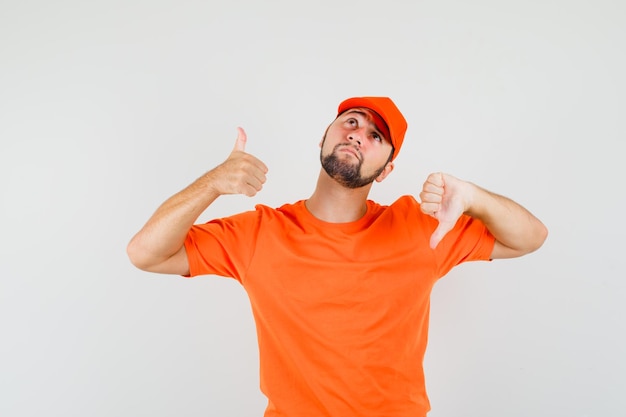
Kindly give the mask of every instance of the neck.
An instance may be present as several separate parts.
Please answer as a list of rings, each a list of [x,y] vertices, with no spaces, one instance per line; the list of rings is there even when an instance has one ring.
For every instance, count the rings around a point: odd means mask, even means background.
[[[321,220],[332,223],[343,223],[355,221],[361,218],[366,213],[367,209],[366,201],[372,184],[367,185],[356,189],[347,188],[328,176],[328,174],[322,169],[318,178],[316,187],[312,195],[305,203],[306,207],[312,215]]]

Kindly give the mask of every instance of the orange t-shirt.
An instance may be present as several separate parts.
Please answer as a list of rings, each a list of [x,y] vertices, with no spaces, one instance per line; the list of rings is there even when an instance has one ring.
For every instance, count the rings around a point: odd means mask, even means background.
[[[422,213],[414,197],[404,196],[389,206],[383,206],[371,201],[367,201],[367,213],[358,221],[346,223],[326,223],[309,214],[302,200],[276,209],[258,204],[255,210],[193,226],[185,242],[191,276],[213,274],[237,279],[244,287],[250,300],[258,335],[261,389],[269,401],[265,416],[308,417],[332,416],[349,417],[424,417],[430,408],[426,392],[422,365],[427,343],[430,293],[434,283],[456,265],[464,261],[488,260],[494,244],[494,238],[480,221],[463,215],[434,251],[429,246],[429,239],[437,224],[436,220]]]

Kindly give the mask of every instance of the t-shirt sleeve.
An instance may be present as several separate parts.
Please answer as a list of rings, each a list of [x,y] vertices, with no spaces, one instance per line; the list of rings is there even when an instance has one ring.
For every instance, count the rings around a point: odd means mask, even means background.
[[[184,243],[190,270],[188,277],[208,274],[234,278],[241,282],[242,277],[244,276],[253,254],[260,215],[258,211],[249,211],[229,217],[210,221],[208,223],[195,225],[191,228]]]

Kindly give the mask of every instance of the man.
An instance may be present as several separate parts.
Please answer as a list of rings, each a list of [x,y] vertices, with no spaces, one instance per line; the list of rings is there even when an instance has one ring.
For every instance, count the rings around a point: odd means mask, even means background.
[[[425,416],[430,407],[426,393],[422,365],[427,339],[430,293],[435,282],[457,264],[467,261],[517,257],[539,249],[548,234],[543,224],[519,204],[447,174],[435,173],[428,176],[420,193],[420,204],[411,196],[403,196],[387,207],[367,199],[373,181],[382,182],[392,171],[408,125],[393,101],[385,97],[357,97],[344,100],[320,143],[321,168],[316,188],[309,198],[276,209],[259,205],[252,211],[194,226],[199,216],[220,194],[256,195],[266,180],[267,167],[259,160],[245,152],[246,136],[241,128],[231,155],[224,162],[163,203],[129,244],[128,253],[133,264],[146,271],[192,276],[210,274],[236,278],[244,287],[250,299],[258,334],[261,388],[269,400],[265,416],[405,417]]]

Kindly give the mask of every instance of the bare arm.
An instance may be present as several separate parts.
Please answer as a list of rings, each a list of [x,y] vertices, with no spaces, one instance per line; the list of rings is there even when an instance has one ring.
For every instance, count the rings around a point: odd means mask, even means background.
[[[422,211],[434,217],[439,221],[439,225],[431,237],[431,247],[435,247],[447,232],[453,228],[460,215],[465,213],[482,221],[497,240],[491,255],[491,259],[518,257],[537,250],[543,243],[547,237],[548,231],[544,224],[522,206],[510,199],[483,189],[469,182],[465,182],[447,174],[435,173],[428,177],[420,194]]]
[[[225,162],[203,175],[190,185],[167,200],[158,208],[139,232],[132,238],[127,247],[127,253],[132,263],[140,269],[152,272],[185,275],[189,273],[189,265],[184,246],[185,239],[190,229],[201,214],[219,195],[230,194],[244,194],[252,197],[260,190],[266,179],[267,168],[260,160],[245,152],[246,134],[240,127],[239,132],[234,149]]]

